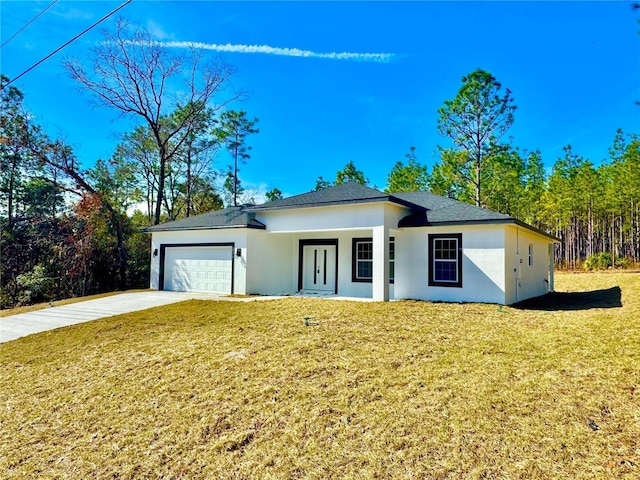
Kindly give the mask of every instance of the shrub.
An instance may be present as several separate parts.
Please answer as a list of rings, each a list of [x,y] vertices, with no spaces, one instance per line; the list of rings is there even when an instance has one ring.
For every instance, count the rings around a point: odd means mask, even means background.
[[[631,259],[624,257],[616,257],[615,262],[615,268],[620,269],[624,269],[628,268],[632,266],[633,262]]]
[[[583,269],[588,271],[601,270],[605,270],[613,267],[617,269],[621,269],[628,268],[631,263],[629,259],[622,257],[615,257],[615,262],[613,262],[613,258],[611,254],[606,252],[602,252],[589,256],[583,263]]]
[[[16,283],[21,289],[18,295],[19,302],[26,305],[50,299],[53,292],[54,283],[52,278],[47,275],[43,266],[37,265],[29,272],[17,276]]]

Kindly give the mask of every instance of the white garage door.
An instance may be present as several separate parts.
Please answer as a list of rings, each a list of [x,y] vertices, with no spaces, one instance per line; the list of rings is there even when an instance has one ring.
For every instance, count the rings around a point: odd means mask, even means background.
[[[165,251],[164,275],[164,289],[171,291],[205,292],[230,294],[232,286],[232,248],[227,246],[219,247],[167,247]]]

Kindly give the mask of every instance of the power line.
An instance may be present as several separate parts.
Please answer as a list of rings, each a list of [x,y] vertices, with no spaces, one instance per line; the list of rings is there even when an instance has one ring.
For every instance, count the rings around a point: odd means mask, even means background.
[[[87,32],[105,20],[128,4],[134,0],[128,0],[122,4],[118,7],[103,17],[95,23],[80,33],[48,55],[8,82],[2,86],[2,90],[8,86],[39,65],[79,38]]]
[[[55,0],[50,4],[42,11],[28,22],[8,39],[1,45],[0,44],[0,48],[4,47],[9,42],[25,29],[42,15],[55,4],[56,4],[58,0]]]

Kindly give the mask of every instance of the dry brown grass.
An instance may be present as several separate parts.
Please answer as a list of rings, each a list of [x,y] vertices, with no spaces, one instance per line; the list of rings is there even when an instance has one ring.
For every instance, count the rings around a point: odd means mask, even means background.
[[[622,307],[592,308],[583,295],[579,306],[554,310],[414,302],[366,303],[312,299],[291,299],[249,303],[192,301],[87,323],[2,344],[0,355],[0,470],[4,478],[434,478],[575,479],[640,477],[640,274],[570,274],[557,276],[559,291],[596,291],[593,295],[621,295]],[[317,326],[304,326],[304,316],[312,316]]]

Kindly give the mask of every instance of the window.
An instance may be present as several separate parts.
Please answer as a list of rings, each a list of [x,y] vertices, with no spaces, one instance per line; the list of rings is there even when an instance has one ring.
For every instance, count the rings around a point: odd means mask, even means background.
[[[431,234],[428,236],[429,242],[429,286],[462,287],[462,234]]]
[[[352,282],[372,282],[373,270],[373,245],[372,238],[353,238],[352,259],[353,259],[352,268]],[[390,236],[389,247],[389,273],[390,283],[393,283],[395,270],[395,238]]]
[[[372,239],[368,238],[355,238],[353,241],[353,271],[352,278],[354,282],[368,282],[372,281],[373,261],[373,248]]]
[[[534,245],[530,244],[528,246],[528,264],[529,266],[533,266],[533,246]]]

